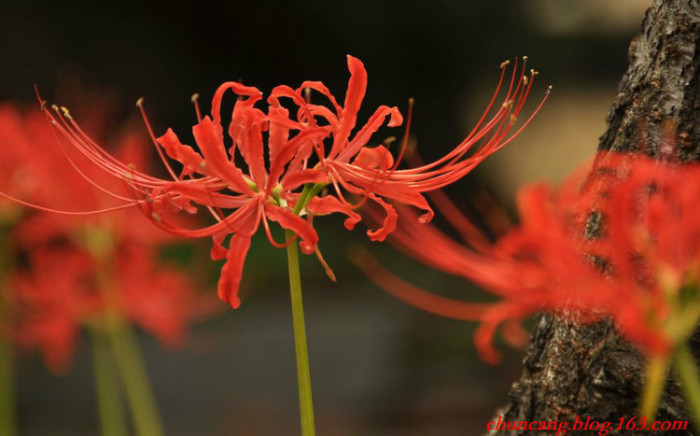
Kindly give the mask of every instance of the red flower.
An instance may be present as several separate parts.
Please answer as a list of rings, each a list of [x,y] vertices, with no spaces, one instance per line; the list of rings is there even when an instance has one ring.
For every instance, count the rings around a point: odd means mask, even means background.
[[[52,185],[45,172],[48,167],[48,160],[45,153],[37,153],[37,143],[50,143],[55,135],[46,126],[46,120],[42,113],[35,110],[26,114],[22,113],[16,106],[6,103],[0,103],[0,144],[4,144],[0,149],[0,185],[4,193],[16,198],[27,199],[36,202],[44,202],[50,196],[47,187]],[[1,199],[0,204],[0,220],[7,221],[15,221],[19,216],[19,208],[17,203]],[[37,132],[28,136],[27,132]]]
[[[158,179],[137,171],[109,155],[90,139],[64,110],[49,116],[63,135],[81,152],[103,170],[127,182],[141,199],[137,202],[156,225],[174,234],[191,237],[211,236],[214,242],[212,258],[227,260],[220,279],[218,294],[235,308],[239,306],[238,289],[245,259],[252,236],[262,223],[271,244],[281,247],[271,236],[269,220],[294,232],[301,240],[301,250],[307,254],[314,251],[319,239],[310,217],[338,212],[347,215],[345,226],[350,230],[361,218],[354,210],[367,199],[379,205],[386,211],[381,227],[368,231],[370,239],[381,241],[394,230],[398,216],[388,200],[410,205],[426,211],[420,221],[428,222],[432,212],[422,193],[440,188],[462,177],[487,156],[504,146],[521,130],[510,133],[533,83],[524,73],[525,69],[514,69],[504,101],[487,121],[505,76],[504,68],[498,87],[486,111],[472,133],[453,150],[435,162],[414,169],[397,169],[403,150],[395,160],[385,146],[367,147],[371,137],[388,118],[387,126],[393,127],[402,124],[402,116],[396,107],[380,106],[363,127],[353,134],[367,83],[367,76],[363,63],[348,55],[348,65],[351,75],[343,107],[321,82],[306,81],[298,89],[280,85],[271,92],[266,112],[254,106],[263,98],[259,89],[232,82],[222,84],[213,97],[211,115],[200,119],[192,129],[199,151],[181,142],[171,129],[155,140],[172,180]],[[203,228],[189,229],[173,221],[171,212],[181,210],[195,214],[198,205],[209,210],[216,222]],[[228,89],[238,96],[225,139],[221,116],[221,99]],[[327,105],[312,104],[304,94],[309,90],[318,92],[329,101]],[[179,175],[167,162],[165,155],[181,164]],[[363,198],[354,205],[346,198],[349,193]],[[295,110],[282,106],[282,100],[290,100]],[[224,240],[231,235],[227,248]]]
[[[499,297],[498,302],[474,304],[443,298],[412,287],[376,264],[363,260],[358,261],[368,274],[399,298],[415,306],[440,315],[459,319],[480,320],[482,324],[475,337],[483,359],[493,362],[498,357],[491,345],[493,334],[500,323],[508,322],[506,333],[511,341],[523,338],[513,324],[538,311],[552,311],[575,322],[593,322],[610,316],[624,335],[651,353],[667,353],[671,344],[688,339],[700,316],[700,300],[694,291],[700,281],[700,213],[695,203],[700,193],[700,166],[695,164],[679,165],[658,162],[649,158],[612,153],[600,153],[587,179],[580,174],[573,175],[557,192],[543,184],[526,187],[518,194],[518,209],[522,223],[492,245],[444,196],[435,198],[439,207],[467,244],[456,242],[433,226],[416,224],[413,219],[403,219],[391,240],[398,248],[430,266],[475,282]],[[592,232],[595,220],[600,220],[600,232]],[[401,213],[414,214],[406,209]]]
[[[117,316],[125,318],[144,328],[164,343],[175,347],[184,341],[186,325],[196,317],[203,315],[206,308],[190,290],[187,277],[173,270],[157,266],[153,254],[139,248],[128,248],[117,256],[111,272],[103,270],[106,266],[85,253],[69,246],[55,249],[45,248],[36,249],[31,255],[31,270],[13,275],[10,297],[16,312],[17,324],[14,330],[16,339],[26,348],[39,348],[49,368],[56,373],[61,373],[68,369],[80,328],[86,324],[99,323],[106,316]],[[109,280],[101,284],[97,278],[99,274],[109,274]]]
[[[20,164],[23,178],[38,186],[31,191],[13,190],[13,194],[23,196],[43,206],[32,204],[39,210],[27,215],[17,223],[11,236],[16,249],[27,254],[29,262],[20,264],[21,271],[12,273],[8,295],[17,325],[12,329],[19,342],[29,347],[41,349],[51,370],[59,372],[67,368],[79,329],[84,324],[98,321],[110,312],[141,326],[166,344],[176,345],[184,339],[186,325],[195,318],[209,313],[208,302],[197,297],[188,278],[178,271],[158,265],[157,253],[159,248],[169,235],[137,224],[142,221],[141,213],[133,207],[112,213],[76,217],[86,211],[125,209],[124,201],[132,201],[133,191],[127,188],[121,180],[87,163],[85,156],[69,149],[63,151],[57,142],[55,133],[42,112],[35,110],[22,114],[14,107],[7,105],[0,113],[8,123],[0,125],[0,135],[6,139],[2,150],[31,150]],[[146,166],[145,145],[128,130],[117,142],[115,153],[123,159],[139,167]],[[59,215],[41,212],[48,205],[58,205],[74,211]],[[48,143],[41,153],[36,153],[36,143]],[[93,112],[92,124],[99,125],[102,118]],[[98,276],[108,275],[109,280],[98,280]]]
[[[56,373],[62,373],[68,369],[79,330],[80,322],[96,311],[99,306],[98,295],[89,290],[90,284],[88,280],[91,267],[90,258],[84,254],[74,250],[37,250],[31,258],[35,268],[32,274],[17,274],[13,276],[11,299],[19,316],[15,336],[19,343],[26,347],[40,349],[49,368]]]

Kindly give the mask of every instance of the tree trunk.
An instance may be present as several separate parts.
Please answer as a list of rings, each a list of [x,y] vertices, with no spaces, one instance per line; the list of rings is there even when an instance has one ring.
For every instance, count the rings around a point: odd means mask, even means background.
[[[608,128],[600,140],[599,149],[627,152],[641,152],[664,160],[700,161],[700,87],[698,83],[700,68],[700,5],[698,0],[655,0],[647,12],[639,35],[632,41],[629,51],[629,66],[619,85],[619,90],[607,118]],[[524,370],[520,380],[514,384],[510,393],[510,403],[497,413],[505,421],[567,421],[572,423],[579,418],[616,423],[638,415],[638,404],[643,384],[645,358],[620,336],[609,321],[580,326],[548,314],[539,317],[524,363]],[[666,435],[694,435],[691,420],[684,407],[683,397],[673,380],[668,381],[656,420],[689,421],[688,429],[683,431],[654,432]],[[599,220],[589,220],[589,236],[595,237]],[[700,334],[696,333],[691,344],[698,357],[700,349]],[[513,435],[533,435],[537,432],[515,430],[506,433]],[[646,434],[624,430],[612,434]],[[491,430],[490,435],[505,433]]]

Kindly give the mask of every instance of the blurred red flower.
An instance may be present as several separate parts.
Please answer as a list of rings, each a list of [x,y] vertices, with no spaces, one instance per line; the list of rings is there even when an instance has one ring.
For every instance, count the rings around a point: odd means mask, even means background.
[[[29,271],[16,273],[11,280],[12,289],[11,300],[16,312],[15,338],[21,346],[40,349],[49,368],[56,373],[65,372],[69,366],[81,327],[101,324],[106,317],[129,320],[145,329],[165,344],[173,346],[181,345],[185,337],[186,325],[197,317],[204,314],[202,304],[191,290],[186,276],[170,268],[159,267],[153,253],[141,248],[130,248],[116,256],[111,271],[105,271],[105,265],[86,253],[71,247],[37,248],[31,255]],[[107,280],[99,280],[105,273]]]
[[[385,146],[367,147],[372,135],[386,122],[391,127],[400,125],[403,120],[397,107],[380,106],[361,129],[352,135],[368,82],[363,63],[348,55],[348,65],[351,75],[343,107],[321,82],[307,81],[297,88],[279,86],[271,92],[266,113],[254,106],[263,98],[259,89],[229,81],[220,86],[213,97],[211,116],[200,117],[192,132],[200,152],[181,142],[171,129],[155,140],[172,180],[152,177],[109,155],[85,134],[65,109],[55,108],[56,115],[47,111],[60,132],[73,146],[104,171],[123,180],[132,188],[138,204],[156,225],[174,234],[190,237],[212,236],[213,240],[212,259],[226,258],[217,293],[235,308],[239,306],[238,291],[245,259],[252,237],[262,223],[271,244],[280,247],[271,234],[269,221],[275,221],[301,238],[301,250],[307,254],[315,251],[319,238],[310,220],[315,215],[341,213],[347,216],[345,226],[350,230],[361,218],[355,209],[366,200],[379,204],[385,213],[381,226],[367,232],[371,239],[381,241],[394,230],[398,217],[389,200],[413,206],[425,211],[420,221],[428,222],[433,213],[422,193],[440,188],[462,177],[487,156],[509,143],[532,116],[517,131],[511,132],[532,86],[532,76],[525,76],[525,68],[514,67],[503,102],[492,111],[505,77],[505,62],[497,89],[486,111],[468,137],[451,151],[435,162],[414,169],[397,169],[404,150],[394,159]],[[207,209],[216,222],[193,230],[172,220],[173,212],[197,213],[197,205]],[[224,138],[221,114],[222,98],[228,89],[237,95],[227,132],[229,138]],[[306,92],[319,92],[328,101],[326,105],[312,104]],[[178,162],[181,169],[175,172],[164,155]],[[362,198],[358,203],[351,203],[346,197],[348,193]],[[291,110],[281,103],[291,101]],[[227,248],[225,240],[231,234]]]
[[[624,335],[649,353],[669,353],[671,345],[688,339],[700,317],[698,286],[700,279],[700,211],[695,204],[700,195],[700,165],[664,163],[638,155],[600,153],[589,173],[577,172],[556,191],[545,183],[524,187],[518,194],[518,210],[522,223],[493,244],[442,195],[436,197],[436,204],[465,241],[457,242],[434,226],[417,224],[413,219],[404,219],[390,240],[403,251],[427,265],[475,282],[500,298],[494,303],[469,303],[445,298],[411,286],[375,262],[360,258],[356,262],[382,286],[407,303],[439,315],[483,322],[475,337],[483,359],[493,362],[498,357],[491,344],[493,335],[499,324],[507,321],[506,338],[515,343],[525,339],[516,323],[535,312],[550,311],[576,322],[591,322],[611,317]],[[416,212],[403,208],[400,213],[410,215]]]
[[[3,150],[12,150],[12,165],[6,193],[24,199],[37,210],[31,210],[15,223],[11,237],[20,260],[11,274],[8,299],[13,310],[13,333],[21,345],[40,349],[49,367],[57,372],[67,369],[80,327],[112,317],[128,320],[142,327],[166,344],[175,345],[182,343],[188,323],[212,311],[211,301],[198,297],[189,278],[174,268],[160,265],[157,251],[171,238],[168,234],[149,226],[143,226],[141,213],[134,207],[125,208],[124,202],[133,201],[133,192],[123,181],[87,163],[86,157],[69,148],[63,149],[54,130],[43,112],[35,109],[24,112],[17,107],[7,104],[0,107],[0,135],[4,140]],[[127,128],[118,138],[114,153],[135,167],[148,166],[147,146]],[[93,127],[106,125],[100,112],[92,112],[88,121]],[[97,213],[84,216],[83,212],[122,209],[108,214]],[[65,209],[63,214],[48,213],[53,205]],[[96,129],[99,136],[107,136],[101,129]],[[37,153],[37,144],[42,144],[41,153]],[[11,184],[21,176],[22,183]]]

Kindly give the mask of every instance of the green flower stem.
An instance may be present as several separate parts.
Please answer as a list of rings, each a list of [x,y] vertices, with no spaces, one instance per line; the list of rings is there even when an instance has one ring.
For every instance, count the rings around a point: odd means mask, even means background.
[[[301,424],[301,436],[315,436],[315,426],[313,408],[309,361],[304,317],[298,253],[295,234],[289,230],[285,230],[289,276],[295,345]]]
[[[109,339],[105,332],[96,326],[91,329],[93,344],[93,361],[96,385],[96,390],[102,436],[127,436],[126,419],[123,407],[120,390],[111,356]]]
[[[16,422],[14,391],[15,382],[14,384],[14,352],[12,343],[0,335],[0,435],[14,436],[17,433]]]
[[[294,214],[299,215],[303,209],[313,197],[320,193],[324,189],[326,185],[324,184],[319,183],[315,184],[306,184],[303,189],[293,211]]]
[[[109,329],[109,334],[111,342],[113,355],[124,382],[127,397],[129,401],[132,416],[137,433],[141,436],[163,436],[164,432],[142,357],[140,353],[135,333],[128,323],[117,320],[113,320]]]
[[[15,394],[15,364],[14,347],[12,341],[4,336],[4,332],[0,332],[0,435],[14,436],[17,432]],[[8,283],[7,279],[12,266],[12,256],[10,248],[9,235],[11,228],[7,222],[0,222],[0,322],[6,322],[12,315],[8,306]]]
[[[128,320],[123,318],[122,314],[116,310],[115,297],[112,292],[112,281],[114,274],[110,257],[111,253],[111,240],[107,234],[97,231],[88,233],[86,240],[89,249],[99,264],[97,275],[98,285],[103,295],[107,307],[104,317],[105,330],[111,347],[112,357],[122,378],[132,417],[136,431],[139,436],[164,436],[164,431],[142,357],[140,353],[137,339],[132,327]]]
[[[670,362],[669,358],[661,356],[651,356],[647,363],[646,372],[646,378],[641,403],[641,409],[640,414],[649,420],[655,419],[656,414],[659,402],[663,392],[668,373]]]
[[[681,387],[685,394],[689,410],[694,419],[696,427],[700,425],[700,379],[698,376],[698,369],[695,362],[695,359],[688,346],[687,343],[683,343],[677,347],[674,353],[673,358],[674,367],[678,375]]]

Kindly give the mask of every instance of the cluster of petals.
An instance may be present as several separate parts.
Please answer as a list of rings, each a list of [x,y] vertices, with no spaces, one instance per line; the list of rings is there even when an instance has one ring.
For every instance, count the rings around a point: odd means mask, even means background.
[[[185,337],[187,324],[198,314],[192,308],[202,305],[188,287],[188,281],[185,275],[173,270],[159,267],[151,252],[138,248],[131,248],[117,256],[107,283],[99,283],[98,276],[105,273],[102,265],[85,252],[68,247],[42,247],[33,250],[30,256],[31,270],[14,273],[9,283],[11,287],[10,301],[15,312],[14,338],[23,348],[39,350],[49,368],[56,373],[63,373],[69,368],[81,327],[91,325],[98,329],[107,317],[111,317],[113,322],[128,320],[145,329],[163,343],[172,346],[181,345]]]
[[[499,84],[487,109],[475,128],[459,145],[434,162],[416,168],[398,169],[406,142],[395,159],[385,145],[368,146],[371,138],[383,124],[393,127],[403,124],[403,117],[396,107],[380,106],[359,129],[358,115],[367,87],[367,73],[359,59],[347,56],[350,79],[342,107],[323,82],[307,81],[296,88],[281,85],[273,89],[266,101],[266,110],[258,108],[263,94],[256,88],[231,81],[222,84],[214,94],[210,114],[202,117],[197,107],[198,121],[192,131],[197,148],[184,144],[170,128],[154,141],[170,175],[167,179],[150,176],[111,156],[87,136],[65,110],[46,111],[64,137],[98,167],[124,181],[132,188],[134,201],[157,226],[174,234],[189,237],[213,237],[212,259],[226,259],[219,283],[218,294],[235,308],[240,305],[238,294],[245,258],[253,236],[262,225],[271,243],[279,248],[285,245],[275,241],[270,228],[270,220],[298,236],[302,251],[308,254],[315,251],[319,238],[312,222],[312,216],[339,213],[346,215],[345,226],[351,230],[361,219],[356,208],[367,202],[379,205],[384,215],[378,227],[367,232],[371,240],[382,241],[395,229],[398,217],[392,201],[422,210],[421,222],[428,222],[434,214],[422,193],[441,188],[461,178],[487,156],[506,145],[523,127],[514,128],[533,82],[523,66],[516,65],[508,79],[504,62]],[[196,213],[205,208],[213,218],[212,224],[196,228],[181,225],[175,218],[179,211]],[[237,97],[227,127],[222,117],[222,99],[231,90]],[[318,93],[325,104],[311,103],[312,92]],[[506,90],[503,103],[496,103],[504,82]],[[169,161],[177,161],[175,170]]]
[[[11,312],[11,319],[6,320],[6,332],[26,348],[39,349],[52,371],[61,372],[68,368],[81,327],[93,323],[100,323],[108,316],[128,320],[144,328],[164,343],[175,346],[183,341],[187,325],[196,318],[209,312],[209,302],[197,296],[190,279],[174,268],[161,265],[158,258],[159,247],[172,238],[166,233],[142,224],[142,213],[132,207],[125,207],[123,201],[131,200],[131,192],[122,181],[87,163],[85,156],[68,148],[62,148],[55,131],[47,121],[44,113],[38,109],[24,110],[15,105],[5,104],[0,109],[0,135],[3,139],[3,153],[23,158],[14,160],[2,187],[5,195],[32,206],[13,218],[10,236],[14,259],[20,259],[8,273],[6,301]],[[146,144],[127,128],[116,140],[115,154],[144,167],[147,162]],[[99,125],[104,125],[103,114],[94,112],[87,121],[97,131]],[[83,215],[84,211],[110,210],[114,213]],[[51,213],[53,207],[61,208],[62,214]],[[16,203],[8,202],[8,207],[19,209]]]
[[[700,275],[700,211],[696,205],[700,190],[700,165],[663,162],[639,155],[600,152],[589,173],[578,171],[557,189],[543,183],[527,186],[518,191],[517,202],[521,223],[495,242],[491,241],[442,194],[434,197],[436,204],[464,241],[457,241],[433,225],[417,225],[410,219],[403,220],[390,240],[398,248],[427,265],[474,282],[499,298],[493,303],[473,303],[445,298],[410,285],[375,262],[359,262],[368,274],[394,295],[410,304],[436,314],[458,319],[482,321],[474,339],[483,358],[491,363],[499,358],[491,343],[498,326],[505,323],[504,335],[511,343],[525,339],[517,326],[524,317],[547,310],[579,324],[611,318],[622,333],[648,353],[668,353],[676,343],[687,339],[698,322],[700,303],[697,293]]]

